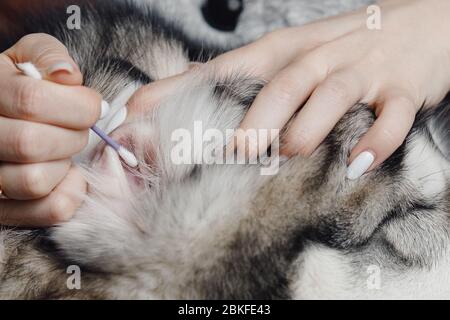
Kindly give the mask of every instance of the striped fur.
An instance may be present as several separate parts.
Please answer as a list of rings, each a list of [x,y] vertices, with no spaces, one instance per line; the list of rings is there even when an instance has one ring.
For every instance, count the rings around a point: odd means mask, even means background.
[[[450,119],[446,102],[434,109],[421,112],[406,142],[383,166],[356,181],[345,180],[346,163],[349,152],[374,121],[374,113],[365,105],[356,105],[339,123],[334,130],[310,158],[295,157],[283,163],[277,176],[262,176],[256,165],[175,165],[169,160],[172,147],[171,133],[180,127],[192,132],[194,121],[201,121],[206,128],[236,128],[263,83],[248,75],[232,74],[225,77],[201,71],[194,74],[157,108],[121,130],[121,139],[129,143],[141,162],[138,186],[132,185],[114,157],[108,157],[106,171],[92,169],[90,160],[82,161],[90,187],[86,200],[71,222],[45,230],[7,230],[0,232],[0,298],[53,299],[167,299],[208,299],[443,298],[450,298],[450,254],[449,245],[450,183],[447,141]],[[123,2],[99,2],[83,8],[83,29],[70,33],[57,13],[38,14],[20,33],[45,32],[53,34],[66,44],[83,71],[87,85],[98,90],[109,100],[114,100],[126,86],[137,86],[187,70],[190,61],[202,61],[224,50],[196,42],[152,11]],[[81,268],[81,290],[72,290],[67,287],[67,268],[73,264]],[[21,34],[14,36],[0,42],[5,45],[14,42]]]

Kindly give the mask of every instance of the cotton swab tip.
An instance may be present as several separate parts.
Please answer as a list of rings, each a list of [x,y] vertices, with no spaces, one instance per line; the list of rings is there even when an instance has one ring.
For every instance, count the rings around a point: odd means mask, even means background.
[[[116,150],[120,157],[127,165],[133,168],[138,167],[138,162],[135,156],[130,151],[125,148],[121,146],[97,127],[93,125],[92,130],[100,136],[105,142]],[[24,63],[17,63],[16,67],[25,75],[38,80],[42,80],[42,76],[36,66],[30,62]],[[109,106],[106,101],[102,101],[102,115],[107,112],[107,108],[109,111]]]
[[[25,62],[27,63],[17,63],[16,66],[23,74],[37,80],[42,80],[42,76],[38,69],[35,66],[35,65],[30,62]]]
[[[123,147],[120,147],[117,151],[119,155],[124,161],[127,165],[133,168],[137,167],[138,166],[138,162],[134,154],[132,153],[128,150]]]

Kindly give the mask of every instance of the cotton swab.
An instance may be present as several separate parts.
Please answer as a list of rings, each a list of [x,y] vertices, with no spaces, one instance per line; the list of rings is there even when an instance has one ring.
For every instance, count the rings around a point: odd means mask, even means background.
[[[131,167],[136,167],[138,166],[138,162],[135,156],[127,149],[122,146],[110,137],[104,132],[96,126],[93,126],[91,129],[103,140],[118,153],[121,158],[125,161],[125,163]]]
[[[123,161],[129,166],[134,168],[138,166],[138,162],[134,154],[118,143],[99,128],[97,126],[93,126],[91,129],[107,144],[113,148],[118,154]],[[25,63],[19,63],[15,66],[25,75],[37,80],[42,80],[42,76],[38,69],[32,63],[29,62]]]

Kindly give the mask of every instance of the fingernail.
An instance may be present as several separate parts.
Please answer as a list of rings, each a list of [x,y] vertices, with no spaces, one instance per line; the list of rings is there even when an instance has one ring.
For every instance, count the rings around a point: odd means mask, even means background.
[[[74,68],[73,67],[70,63],[66,62],[57,62],[47,69],[47,74],[50,75],[51,75],[58,72],[64,71],[70,73],[70,74],[74,72]]]
[[[101,111],[100,120],[105,118],[108,114],[110,110],[110,106],[108,102],[104,100],[102,100],[101,105]]]
[[[373,163],[375,159],[375,157],[373,153],[368,151],[366,151],[359,154],[348,167],[347,170],[347,178],[351,180],[354,180],[359,178],[370,168]]]
[[[122,124],[124,123],[127,117],[127,109],[126,107],[122,107],[117,111],[111,119],[105,131],[108,135],[109,134],[116,129]]]

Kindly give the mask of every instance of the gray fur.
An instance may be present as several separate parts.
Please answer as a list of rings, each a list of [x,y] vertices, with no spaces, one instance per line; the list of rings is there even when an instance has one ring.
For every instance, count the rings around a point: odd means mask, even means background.
[[[44,231],[8,230],[0,232],[0,298],[96,299],[100,298],[171,299],[202,298],[225,299],[346,298],[450,298],[450,277],[445,276],[450,265],[449,235],[450,193],[450,164],[443,154],[448,136],[447,105],[421,113],[405,144],[381,167],[356,181],[346,180],[345,174],[349,152],[374,121],[374,113],[366,105],[357,105],[341,120],[332,133],[310,158],[295,157],[283,164],[276,176],[260,176],[260,167],[253,165],[175,165],[169,160],[173,144],[171,133],[180,127],[192,131],[194,121],[202,121],[206,128],[236,128],[262,84],[248,75],[232,74],[226,77],[199,70],[153,112],[144,115],[122,131],[123,137],[133,141],[132,147],[141,162],[139,177],[144,185],[138,188],[129,185],[121,174],[111,175],[92,170],[90,160],[84,162],[90,190],[84,204],[70,222]],[[68,47],[85,73],[87,84],[112,100],[126,84],[135,83],[139,85],[183,71],[198,51],[194,40],[159,19],[151,20],[145,8],[122,7],[117,4],[117,8],[99,6],[86,17],[85,29],[75,35],[42,21],[42,30],[55,33]],[[66,268],[77,264],[82,270],[82,290],[68,290]],[[366,271],[373,266],[380,269],[381,285],[374,289],[368,283],[371,275]],[[108,38],[104,39],[105,22],[100,17],[109,11]],[[119,19],[114,12],[128,12],[133,19]],[[134,70],[123,71],[126,65],[117,58],[130,63]]]

